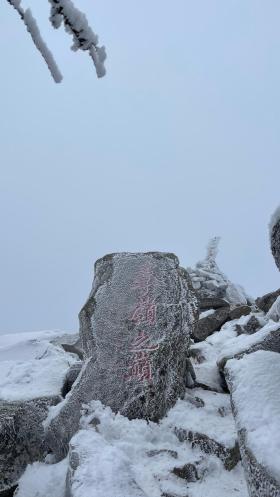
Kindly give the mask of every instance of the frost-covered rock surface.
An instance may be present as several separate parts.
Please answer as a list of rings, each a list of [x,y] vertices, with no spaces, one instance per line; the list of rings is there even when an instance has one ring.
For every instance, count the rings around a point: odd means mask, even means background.
[[[246,304],[250,299],[246,294],[244,290],[241,286],[233,284],[220,269],[216,263],[216,259],[218,252],[218,246],[220,239],[219,237],[214,237],[209,243],[207,250],[207,254],[205,259],[197,263],[195,269],[187,268],[191,278],[194,289],[197,291],[198,296],[201,301],[208,298],[214,298],[223,299],[229,303],[237,305]]]
[[[276,210],[272,216],[269,227],[270,231],[270,236],[271,250],[277,266],[280,271],[280,205]]]
[[[49,406],[59,403],[59,396],[52,397],[44,398],[26,401],[8,402],[0,401],[0,495],[12,488],[16,485],[19,478],[28,464],[34,461],[42,459],[47,452],[44,442],[44,433],[42,421],[46,418]]]
[[[49,446],[60,458],[67,452],[69,440],[78,428],[80,410],[82,402],[98,399],[112,408],[115,413],[119,411],[130,418],[142,418],[156,421],[162,418],[179,397],[184,394],[189,365],[188,356],[191,329],[195,320],[196,306],[196,298],[190,285],[187,272],[180,268],[178,259],[174,254],[155,253],[139,254],[124,253],[108,255],[97,261],[95,268],[95,276],[92,291],[80,314],[80,333],[87,360],[74,387],[65,400],[59,412],[49,418],[48,437]]]
[[[78,358],[71,354],[67,354],[59,345],[55,345],[49,342],[62,336],[62,332],[46,331],[4,335],[0,335],[0,486],[0,495],[14,486],[28,463],[41,459],[47,452],[44,441],[44,431],[42,422],[48,416],[48,407],[59,403],[61,399],[61,390],[64,383],[64,378],[70,366],[76,364]]]
[[[265,351],[258,351],[239,360],[231,360],[227,363],[226,372],[231,389],[232,401],[238,429],[242,457],[250,494],[254,497],[280,497],[280,401],[278,381],[280,377],[280,357],[278,353]]]

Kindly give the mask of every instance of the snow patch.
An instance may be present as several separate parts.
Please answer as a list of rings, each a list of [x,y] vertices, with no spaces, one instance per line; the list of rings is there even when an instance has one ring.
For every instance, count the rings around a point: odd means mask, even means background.
[[[280,402],[279,389],[280,367],[280,357],[278,353],[265,351],[258,351],[239,360],[230,360],[227,364],[227,369],[233,379],[233,386],[232,395],[234,403],[237,409],[237,419],[238,429],[246,428],[247,434],[247,443],[260,464],[270,469],[274,477],[280,482],[280,433],[279,429],[280,423]]]

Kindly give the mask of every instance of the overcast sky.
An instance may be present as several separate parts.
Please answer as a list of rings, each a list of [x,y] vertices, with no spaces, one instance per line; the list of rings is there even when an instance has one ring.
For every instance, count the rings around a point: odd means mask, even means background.
[[[280,59],[280,0],[141,0],[75,0],[76,6],[84,11],[108,52],[106,79],[97,80],[91,60],[86,54],[70,52],[71,38],[62,30],[54,31],[48,21],[49,7],[47,0],[25,0],[24,5],[31,7],[64,75],[63,84],[55,85],[16,13],[5,0],[0,6],[1,74],[0,84],[1,112],[1,158],[0,213],[1,221],[0,296],[1,300],[0,333],[44,329],[78,329],[77,315],[90,290],[95,260],[108,252],[157,250],[175,252],[184,266],[193,265],[204,256],[208,239],[215,234],[222,237],[218,262],[222,270],[235,282],[242,284],[254,297],[280,287],[280,277],[270,253],[267,226],[271,213],[280,202]]]

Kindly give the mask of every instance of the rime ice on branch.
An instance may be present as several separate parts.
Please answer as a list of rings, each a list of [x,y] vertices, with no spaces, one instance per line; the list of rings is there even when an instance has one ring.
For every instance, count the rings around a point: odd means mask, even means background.
[[[74,3],[70,0],[49,0],[51,6],[50,21],[53,27],[57,29],[63,23],[66,31],[73,36],[73,43],[72,50],[76,51],[80,49],[88,52],[95,66],[97,77],[100,78],[106,74],[104,63],[106,58],[105,46],[98,47],[98,37],[93,31],[89,25],[86,16],[75,7]],[[40,52],[44,59],[50,71],[53,78],[56,83],[61,82],[62,76],[50,51],[42,38],[38,27],[36,21],[33,17],[30,9],[25,10],[20,6],[21,0],[7,0],[10,5],[14,7],[24,22],[31,36],[36,47]]]
[[[67,32],[73,36],[73,43],[72,50],[76,51],[80,49],[88,52],[94,63],[97,75],[99,78],[103,77],[106,73],[104,62],[106,58],[105,46],[99,47],[98,44],[98,37],[92,30],[88,23],[86,16],[76,8],[71,0],[49,0],[51,7],[51,11],[50,20],[54,28],[59,28],[63,22]]]
[[[58,83],[62,81],[62,76],[51,52],[42,38],[38,27],[36,21],[33,17],[30,9],[24,10],[20,5],[20,0],[7,0],[15,9],[18,13],[26,26],[27,29],[31,36],[34,43],[36,47],[39,51],[44,59],[55,82]]]

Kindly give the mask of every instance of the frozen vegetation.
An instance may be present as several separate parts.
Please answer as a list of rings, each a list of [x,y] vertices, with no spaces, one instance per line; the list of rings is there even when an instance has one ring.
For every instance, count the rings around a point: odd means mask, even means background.
[[[72,50],[76,51],[80,49],[88,52],[94,64],[96,72],[98,78],[102,78],[106,73],[104,63],[106,59],[106,55],[105,46],[98,46],[98,37],[93,31],[89,25],[86,17],[74,4],[71,0],[48,0],[51,5],[50,21],[55,30],[63,24],[67,33],[71,35],[73,39],[73,43]],[[51,52],[42,38],[38,25],[30,9],[24,9],[21,5],[21,0],[7,0],[10,5],[15,9],[26,26],[27,30],[30,34],[34,44],[44,59],[53,78],[56,83],[62,82],[62,75]]]

